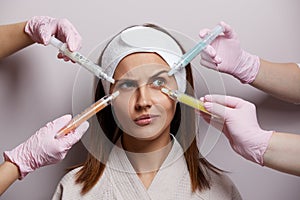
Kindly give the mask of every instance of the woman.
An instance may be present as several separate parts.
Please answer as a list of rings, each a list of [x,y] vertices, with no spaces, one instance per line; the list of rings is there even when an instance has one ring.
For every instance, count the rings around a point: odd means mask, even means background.
[[[193,109],[176,103],[159,90],[163,87],[178,90],[192,95],[193,91],[192,71],[190,66],[171,77],[166,74],[183,53],[182,49],[178,42],[165,31],[153,25],[132,26],[118,34],[110,41],[101,54],[99,63],[107,74],[112,76],[117,81],[113,86],[104,81],[98,83],[96,91],[96,100],[115,91],[119,91],[119,95],[112,103],[111,107],[106,108],[97,114],[97,122],[100,126],[99,130],[92,133],[92,142],[89,146],[89,153],[87,161],[80,167],[73,170],[64,177],[58,186],[53,199],[241,199],[237,190],[229,178],[200,155],[196,142],[196,134],[195,113]]]

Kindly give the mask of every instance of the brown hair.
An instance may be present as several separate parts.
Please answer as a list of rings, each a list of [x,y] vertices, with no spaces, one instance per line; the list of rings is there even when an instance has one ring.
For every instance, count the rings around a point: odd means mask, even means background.
[[[210,178],[207,172],[208,169],[218,173],[219,169],[210,164],[206,159],[201,156],[196,143],[196,122],[194,109],[178,103],[174,117],[171,123],[170,132],[176,137],[182,148],[187,150],[184,153],[191,180],[192,190],[194,193],[197,189],[200,191],[210,188]],[[90,153],[88,153],[87,159],[80,170],[77,173],[76,183],[83,185],[81,193],[86,194],[99,180],[105,169],[105,165],[103,161],[106,161],[112,148],[112,145],[105,142],[99,133],[92,133],[92,143],[90,147],[94,153],[96,152],[97,158]],[[110,106],[108,106],[97,114],[97,119],[106,137],[110,140],[112,144],[115,144],[117,140],[122,134],[122,132],[115,122]],[[186,68],[187,91],[185,92],[188,94],[193,95],[193,83],[192,70],[190,64]],[[95,100],[99,99],[105,95],[101,81],[99,81],[96,89]],[[147,24],[143,26],[155,28],[168,34],[166,31],[152,24]],[[189,116],[187,117],[181,118],[181,116]],[[111,130],[115,130],[112,135]],[[182,48],[178,42],[173,38],[178,44]]]

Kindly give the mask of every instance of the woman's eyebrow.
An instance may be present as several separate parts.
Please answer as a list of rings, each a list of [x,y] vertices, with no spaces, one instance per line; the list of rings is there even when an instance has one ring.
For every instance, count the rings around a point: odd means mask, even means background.
[[[119,80],[115,79],[115,83],[112,85],[115,85],[119,82],[126,82],[130,81],[128,82],[137,81],[134,79],[130,79],[124,78],[126,79],[117,79]]]
[[[167,73],[170,71],[168,70],[163,70],[161,71],[160,71],[150,77],[150,79],[158,76],[163,73]]]
[[[164,70],[160,71],[151,76],[149,79],[151,79],[158,76],[163,73],[167,73],[170,71],[168,70]],[[123,78],[119,79],[115,79],[115,84],[118,82],[123,81],[121,82],[126,81],[137,81],[134,79],[127,78],[121,79]]]

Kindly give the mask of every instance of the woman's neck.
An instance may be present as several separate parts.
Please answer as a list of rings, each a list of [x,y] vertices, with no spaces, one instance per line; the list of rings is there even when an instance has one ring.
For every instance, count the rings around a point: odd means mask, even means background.
[[[153,139],[144,139],[134,137],[128,134],[123,133],[121,140],[123,149],[130,152],[139,153],[146,153],[155,151],[159,150],[163,148],[169,144],[171,140],[171,135],[168,133],[162,134],[157,137]]]
[[[141,140],[132,137],[126,134],[123,134],[122,139],[122,144],[123,148],[126,152],[127,156],[133,167],[137,173],[141,173],[157,171],[160,167],[166,158],[170,151],[172,147],[172,142],[170,134],[164,134],[159,137],[152,140]]]

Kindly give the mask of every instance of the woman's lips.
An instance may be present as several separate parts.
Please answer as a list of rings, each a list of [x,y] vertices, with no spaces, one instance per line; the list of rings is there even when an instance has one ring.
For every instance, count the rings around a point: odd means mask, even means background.
[[[157,117],[158,117],[158,115],[154,115],[146,114],[147,115],[142,115],[138,117],[135,119],[134,120],[135,123],[140,126],[144,126],[149,124],[152,123],[153,120]]]

